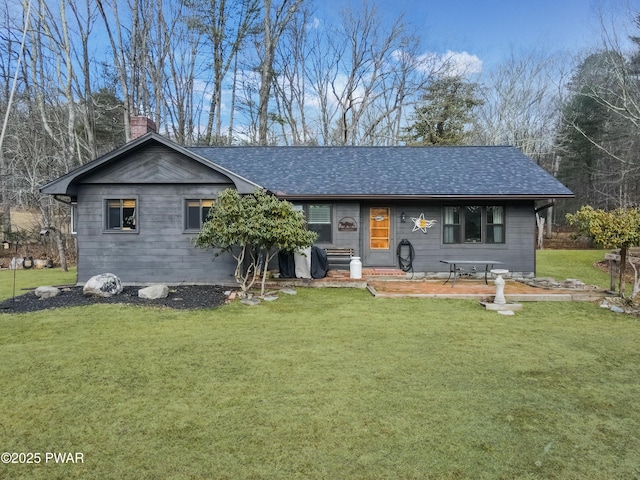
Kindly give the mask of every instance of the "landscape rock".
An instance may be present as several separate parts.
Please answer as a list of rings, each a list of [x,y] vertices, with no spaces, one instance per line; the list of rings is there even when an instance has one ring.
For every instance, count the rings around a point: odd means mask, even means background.
[[[243,298],[241,301],[242,304],[250,306],[255,306],[260,304],[262,302],[257,298],[253,297],[251,298]]]
[[[611,311],[617,313],[625,313],[625,310],[622,308],[615,305],[614,305],[610,307],[610,309]]]
[[[52,298],[58,295],[60,291],[58,288],[50,286],[42,286],[37,288],[36,288],[34,293],[38,297],[42,299],[45,299]]]
[[[152,285],[148,287],[140,289],[138,292],[138,296],[141,298],[154,300],[157,299],[165,298],[168,296],[169,290],[168,286],[159,284],[157,285]]]
[[[123,288],[121,281],[117,276],[111,273],[103,273],[90,278],[85,284],[83,288],[83,293],[88,296],[109,297],[120,294],[122,292]]]
[[[280,291],[281,293],[289,295],[296,295],[297,293],[297,291],[293,289],[289,288],[284,288],[280,289]]]
[[[263,300],[269,302],[273,301],[278,300],[279,297],[276,295],[265,295],[263,298]]]

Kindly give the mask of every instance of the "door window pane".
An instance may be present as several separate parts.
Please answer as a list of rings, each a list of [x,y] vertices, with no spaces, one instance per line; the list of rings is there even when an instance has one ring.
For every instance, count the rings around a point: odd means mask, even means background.
[[[370,211],[369,227],[370,233],[370,249],[375,250],[389,249],[390,245],[390,215],[389,208],[371,208]]]

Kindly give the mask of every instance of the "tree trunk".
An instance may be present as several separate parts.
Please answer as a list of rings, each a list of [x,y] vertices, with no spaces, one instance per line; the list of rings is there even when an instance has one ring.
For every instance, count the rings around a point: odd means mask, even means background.
[[[623,299],[625,295],[625,279],[626,267],[628,251],[628,247],[625,245],[620,248],[620,258],[619,281],[619,294]]]
[[[66,256],[63,240],[60,231],[56,228],[49,229],[53,232],[54,239],[57,247],[60,263],[61,269],[64,273],[68,271],[68,268]]]
[[[5,157],[4,156],[3,149],[0,149],[0,177],[2,201],[2,222],[3,240],[8,240],[11,235],[11,204],[8,185],[10,176]]]
[[[537,242],[537,246],[540,251],[544,248],[544,232],[545,218],[540,216],[539,213],[536,213],[536,221],[538,229]]]

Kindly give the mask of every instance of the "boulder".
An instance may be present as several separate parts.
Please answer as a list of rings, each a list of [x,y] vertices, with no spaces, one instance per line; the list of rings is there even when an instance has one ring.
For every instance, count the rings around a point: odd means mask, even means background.
[[[157,285],[152,285],[148,287],[140,289],[138,292],[138,297],[145,299],[152,299],[150,300],[165,298],[168,296],[169,290],[168,286],[159,284]]]
[[[58,288],[50,286],[42,286],[37,288],[36,288],[34,293],[38,297],[42,299],[45,299],[52,298],[58,295],[60,291]]]
[[[115,275],[111,273],[103,273],[90,278],[85,284],[83,288],[83,294],[89,296],[110,297],[121,293],[123,289],[120,279]]]

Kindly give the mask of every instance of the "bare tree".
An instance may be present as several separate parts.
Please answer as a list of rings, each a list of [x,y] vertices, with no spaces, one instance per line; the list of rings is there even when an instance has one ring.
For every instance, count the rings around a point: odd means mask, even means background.
[[[88,158],[91,159],[98,157],[98,147],[95,136],[96,120],[96,114],[93,98],[92,75],[92,56],[89,49],[91,44],[91,35],[97,18],[94,3],[90,0],[85,0],[84,4],[72,1],[68,4],[75,20],[74,28],[77,32],[79,42],[74,42],[80,51],[75,53],[80,71],[80,75],[76,76],[78,84],[77,89],[84,101],[83,103],[84,111],[79,120],[84,124],[85,143],[85,147],[88,152]]]
[[[407,104],[408,96],[415,94],[417,85],[408,83],[410,75],[408,66],[416,67],[416,63],[406,62],[413,52],[407,48],[411,37],[405,35],[406,28],[401,15],[385,28],[374,4],[364,2],[359,10],[351,9],[342,10],[341,35],[333,35],[330,58],[335,62],[329,80],[329,88],[337,107],[330,142],[341,145],[355,145],[383,143],[389,143],[389,132],[379,133],[379,127],[390,120],[389,126],[397,126],[402,110]],[[416,68],[412,73],[419,73]]]
[[[260,80],[258,114],[258,140],[261,145],[266,145],[268,141],[269,117],[269,107],[272,84],[274,76],[274,64],[276,47],[286,29],[302,4],[304,0],[276,0],[275,4],[272,0],[263,0],[263,26],[258,43]]]
[[[561,69],[562,59],[541,49],[516,53],[512,51],[507,59],[491,72],[485,80],[480,91],[484,103],[478,110],[478,115],[474,128],[474,141],[479,144],[492,145],[509,144],[517,147],[526,154],[540,161],[553,153],[556,129],[560,118],[559,92],[563,89],[561,83],[565,76]]]
[[[238,0],[234,1],[220,0],[193,0],[191,3],[194,13],[190,24],[205,36],[207,45],[211,52],[211,61],[208,65],[212,76],[213,90],[210,101],[208,118],[204,135],[206,144],[212,144],[219,143],[222,136],[222,118],[223,86],[225,78],[236,61],[236,59],[248,36],[255,31],[257,22],[260,12],[259,0]]]
[[[571,176],[572,171],[585,180],[575,187],[583,200],[598,208],[612,209],[619,207],[626,208],[640,203],[640,158],[638,154],[640,127],[640,38],[631,37],[635,50],[630,53],[622,45],[617,30],[607,27],[603,14],[600,15],[602,38],[600,48],[584,59],[571,82],[571,96],[566,103],[561,142],[562,154],[561,174],[570,183],[574,180]],[[583,183],[589,183],[592,187],[589,192],[584,192]],[[640,27],[640,17],[636,17],[636,27]]]
[[[274,62],[279,73],[274,80],[273,84],[283,138],[285,144],[303,145],[309,142],[309,131],[306,111],[308,107],[306,79],[305,75],[308,52],[308,42],[307,38],[311,14],[308,9],[302,9],[299,15],[293,19],[282,40],[277,47]]]
[[[8,239],[11,234],[11,191],[9,182],[12,177],[9,163],[10,161],[5,155],[5,140],[7,136],[7,129],[22,62],[30,16],[29,7],[26,11],[23,21],[23,32],[20,41],[16,41],[11,18],[7,4],[3,12],[3,22],[5,35],[1,39],[5,47],[5,53],[2,57],[3,61],[0,65],[0,72],[4,81],[2,89],[3,93],[0,106],[2,107],[2,123],[0,135],[0,175],[2,202],[2,227],[4,239]]]

